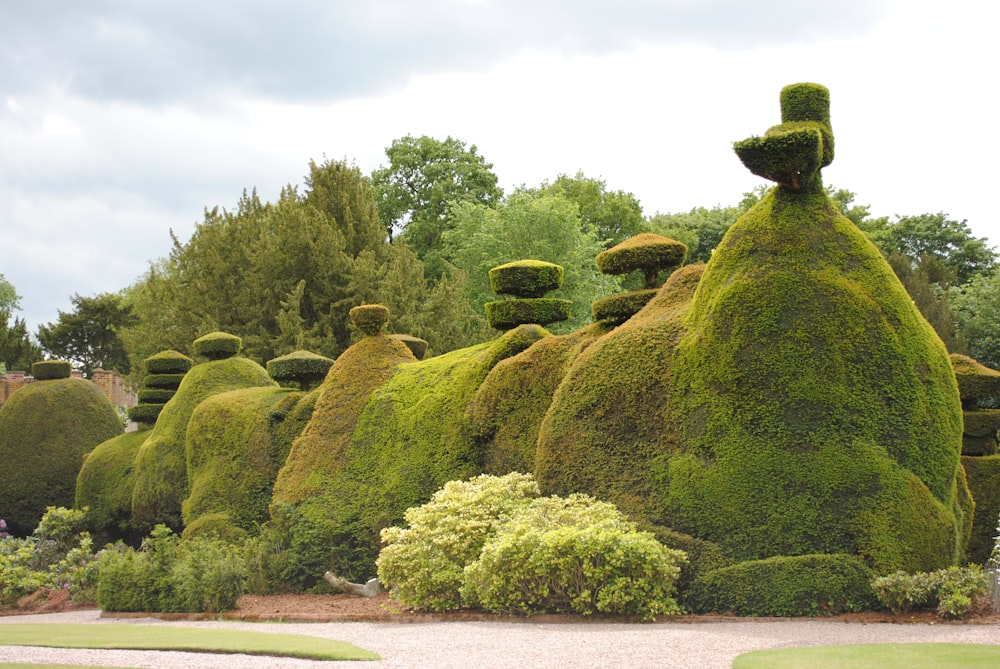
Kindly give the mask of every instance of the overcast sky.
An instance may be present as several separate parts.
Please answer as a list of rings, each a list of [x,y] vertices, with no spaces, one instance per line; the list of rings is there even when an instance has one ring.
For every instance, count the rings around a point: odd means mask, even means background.
[[[334,0],[6,1],[0,13],[0,271],[17,289],[31,331],[71,309],[71,294],[92,295],[126,288],[171,247],[170,230],[186,242],[206,207],[233,208],[243,189],[256,187],[263,199],[274,200],[283,184],[301,184],[309,159],[348,159],[366,173],[386,162],[384,147],[406,134],[454,137],[479,148],[506,189],[581,171],[637,196],[647,214],[733,204],[762,181],[745,170],[732,152],[732,142],[764,131],[781,120],[777,93],[784,84],[810,80],[830,87],[837,156],[824,173],[825,183],[852,190],[877,216],[944,212],[1000,246],[1000,223],[993,209],[997,193],[998,4],[981,0],[760,0]]]

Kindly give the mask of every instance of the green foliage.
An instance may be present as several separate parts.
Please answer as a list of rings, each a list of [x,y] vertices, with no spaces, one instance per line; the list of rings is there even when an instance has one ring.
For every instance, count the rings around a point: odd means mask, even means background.
[[[99,567],[97,602],[103,611],[126,612],[220,612],[235,608],[238,597],[242,594],[246,579],[246,566],[239,549],[215,538],[203,537],[180,541],[165,525],[157,525],[145,541],[140,552],[123,547],[102,553],[98,561]]]
[[[8,281],[2,273],[0,273],[0,310],[7,311],[20,309],[20,302],[21,296],[17,294],[15,287]]]
[[[122,433],[123,427],[115,410],[101,391],[91,381],[75,378],[64,378],[29,384],[13,394],[0,409],[0,469],[3,473],[3,484],[0,488],[0,508],[14,535],[24,536],[34,528],[48,506],[69,506],[73,504],[77,477],[84,455],[98,444]]]
[[[489,272],[490,285],[493,292],[499,295],[510,295],[526,298],[536,298],[544,296],[549,291],[558,289],[563,283],[563,268],[558,265],[544,261],[530,260],[519,260],[491,268]]]
[[[517,612],[527,614],[548,611],[636,616],[648,621],[658,616],[681,613],[673,595],[673,587],[686,556],[682,552],[666,548],[649,533],[641,532],[612,505],[583,495],[573,495],[568,498],[550,497],[533,500],[487,538],[478,559],[466,565],[461,593],[464,600],[495,612]],[[415,554],[410,565],[419,560]]]
[[[83,463],[76,481],[75,504],[77,508],[88,507],[87,527],[100,545],[121,539],[129,543],[137,543],[143,533],[136,530],[132,522],[133,470],[138,450],[149,434],[146,429],[119,435],[99,444],[84,457]]]
[[[28,371],[31,367],[32,363],[42,359],[43,355],[41,348],[34,342],[27,329],[27,325],[24,319],[16,316],[11,323],[12,308],[8,306],[0,306],[0,376],[10,370]]]
[[[732,565],[718,544],[701,540],[660,525],[645,525],[639,527],[652,533],[657,540],[666,547],[681,551],[687,555],[687,560],[680,564],[680,574],[676,581],[678,600],[682,605],[686,605],[686,598],[696,580],[712,571]]]
[[[457,202],[469,202],[489,206],[497,202],[503,195],[491,166],[477,151],[477,147],[449,137],[442,141],[426,136],[418,138],[408,135],[393,141],[386,150],[389,166],[381,166],[372,173],[372,186],[375,190],[379,216],[390,238],[399,229],[410,246],[425,263],[430,258],[428,278],[436,278],[442,272],[433,260],[434,254],[440,251],[441,234],[452,227],[450,212]]]
[[[107,293],[91,297],[83,297],[77,294],[70,298],[75,310],[69,313],[58,311],[58,322],[40,326],[37,335],[43,349],[51,356],[65,359],[78,364],[86,378],[92,378],[93,371],[98,368],[116,371],[123,375],[129,372],[129,359],[119,334],[120,330],[135,324],[136,318],[131,308],[124,300],[121,294]]]
[[[129,419],[148,428],[154,425],[164,406],[163,402],[158,404],[141,404],[131,407],[127,411]],[[174,391],[166,391],[171,393]]]
[[[964,540],[956,483],[961,437],[961,404],[946,350],[874,247],[823,193],[796,193],[780,187],[771,191],[730,229],[708,266],[684,322],[688,332],[678,345],[671,373],[670,415],[679,418],[678,453],[666,459],[658,489],[664,493],[666,523],[677,530],[720,544],[734,560],[814,553],[861,554],[876,571],[939,568],[961,559]]]
[[[422,506],[408,508],[403,517],[408,527],[389,527],[381,531],[383,547],[377,559],[378,576],[382,583],[392,587],[394,598],[410,607],[434,611],[454,609],[463,606],[460,591],[465,579],[464,569],[478,559],[483,546],[501,526],[524,509],[538,493],[537,485],[531,475],[513,473],[500,477],[483,475],[464,481],[449,481]]]
[[[871,586],[872,574],[859,557],[843,554],[812,554],[806,555],[773,557],[768,559],[743,562],[709,572],[696,579],[686,601],[696,612],[730,612],[744,616],[815,616],[869,610],[875,604]]]
[[[278,471],[285,462],[291,442],[279,437],[280,426],[289,414],[288,405],[294,405],[303,395],[297,391],[273,387],[257,387],[219,393],[207,398],[196,407],[189,419],[185,444],[187,479],[190,483],[190,494],[183,500],[181,508],[186,537],[192,525],[205,516],[216,517],[210,525],[220,534],[227,535],[234,529],[253,534],[268,517],[267,510]]]
[[[981,364],[969,356],[958,354],[951,354],[950,359],[964,406],[968,408],[977,408],[980,402],[986,402],[1000,398],[1000,372]]]
[[[395,334],[390,336],[401,342],[409,348],[414,357],[418,360],[422,360],[426,355],[428,345],[427,341],[413,336],[401,334]]]
[[[140,403],[160,404],[164,404],[172,398],[175,393],[175,389],[151,388],[143,388],[138,391],[137,398]]]
[[[591,312],[594,321],[606,321],[610,323],[619,324],[627,320],[637,313],[657,295],[659,289],[648,289],[615,294],[596,300],[592,305]]]
[[[457,203],[450,212],[454,228],[443,235],[443,256],[466,273],[465,295],[475,311],[483,314],[485,304],[495,299],[489,280],[489,270],[497,265],[531,258],[563,266],[564,276],[562,287],[551,293],[549,297],[573,300],[572,318],[554,327],[554,332],[565,333],[578,329],[588,323],[590,305],[593,300],[617,290],[620,284],[619,279],[599,274],[593,258],[605,248],[593,231],[581,227],[579,210],[572,202],[563,197],[522,190],[514,193],[494,208],[470,203]]]
[[[148,388],[156,388],[161,389],[176,390],[180,385],[186,373],[152,373],[144,376],[142,380],[144,386]]]
[[[968,485],[975,502],[975,511],[971,533],[968,545],[967,558],[971,563],[984,564],[989,558],[993,544],[994,521],[1000,514],[1000,454],[981,457],[962,456],[962,461],[968,480]]]
[[[553,298],[518,298],[498,301],[489,302],[484,305],[488,321],[493,328],[501,330],[510,330],[520,325],[527,324],[547,325],[568,320],[571,315],[573,304],[570,300]]]
[[[334,361],[329,358],[307,351],[295,351],[267,362],[266,368],[271,377],[280,382],[297,382],[303,390],[310,390],[320,383],[325,377]]]
[[[941,617],[949,619],[960,619],[967,613],[976,599],[986,594],[988,590],[988,577],[977,564],[962,568],[955,566],[931,572],[906,573],[901,571],[872,580],[872,590],[881,604],[895,613],[906,613],[913,609],[935,607]]]
[[[32,363],[32,376],[38,381],[70,378],[71,374],[71,363],[61,360],[46,360]]]
[[[651,233],[641,233],[597,255],[595,259],[598,268],[603,274],[626,275],[634,271],[643,271],[646,289],[658,288],[662,282],[658,281],[658,273],[662,270],[672,270],[681,264],[687,252],[687,246],[681,242]]]
[[[364,304],[352,308],[349,314],[352,322],[364,335],[373,336],[379,334],[384,328],[389,319],[389,309],[383,305],[379,304]]]
[[[137,453],[134,468],[132,511],[137,527],[148,528],[157,523],[163,523],[177,529],[181,527],[181,503],[188,495],[190,488],[187,474],[185,444],[189,421],[197,406],[210,396],[231,390],[256,387],[277,387],[275,383],[261,366],[245,358],[231,357],[195,365],[184,377],[173,399],[164,406],[155,424]]]
[[[645,231],[641,204],[632,193],[621,191],[609,191],[605,182],[599,179],[588,178],[581,172],[577,172],[575,176],[560,174],[553,183],[543,182],[537,190],[540,194],[560,196],[577,205],[580,213],[581,230],[593,232],[605,247],[610,247],[628,238]]]
[[[158,374],[177,374],[182,375],[191,369],[194,364],[192,359],[174,350],[165,350],[148,357],[143,361],[145,370],[149,374],[153,375]]]
[[[677,449],[676,438],[668,418],[669,384],[676,345],[683,333],[683,314],[696,289],[704,266],[691,264],[676,271],[654,299],[637,315],[592,343],[575,358],[559,384],[538,433],[535,472],[543,493],[565,495],[579,491],[614,503],[633,518],[660,522],[663,516],[662,502],[654,491],[658,458]]]
[[[212,332],[194,340],[192,348],[195,355],[206,357],[210,360],[221,360],[238,355],[242,347],[242,340],[237,336],[224,332]]]

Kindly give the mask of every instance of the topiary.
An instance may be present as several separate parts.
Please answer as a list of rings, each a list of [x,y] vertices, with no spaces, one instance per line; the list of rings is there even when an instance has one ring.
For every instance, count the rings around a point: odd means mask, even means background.
[[[1000,396],[1000,373],[981,364],[968,356],[951,353],[950,358],[957,382],[963,407],[963,455],[992,455],[999,449],[997,436],[1000,429],[1000,409],[992,408]]]
[[[551,290],[555,290],[562,286],[564,271],[560,265],[540,260],[520,260],[497,266],[488,271],[492,291],[499,295],[510,295],[518,297],[533,298],[541,297]]]
[[[873,574],[858,556],[842,554],[817,554],[813,555],[783,556],[744,562],[712,571],[696,579],[686,600],[695,612],[733,613],[742,616],[815,616],[868,610],[874,607],[875,599],[871,584]]]
[[[568,320],[571,314],[572,301],[554,298],[521,298],[517,299],[489,302],[484,305],[488,322],[493,328],[507,331],[520,325],[532,323],[544,326],[549,324]]]
[[[962,456],[962,463],[968,479],[968,485],[975,503],[975,512],[968,547],[968,561],[984,565],[989,558],[994,542],[995,523],[1000,513],[1000,454],[980,457]]]
[[[406,345],[417,360],[422,360],[425,356],[429,344],[426,340],[403,334],[394,334],[389,337],[399,340]]]
[[[611,295],[594,301],[592,305],[592,316],[594,321],[604,321],[617,324],[623,322],[637,313],[654,297],[660,285],[659,276],[661,272],[672,270],[681,264],[687,252],[687,247],[681,242],[651,233],[642,233],[598,254],[595,260],[599,270],[604,274],[617,275],[626,275],[634,271],[643,272],[645,290],[633,291]]]
[[[221,360],[238,355],[242,347],[242,340],[238,336],[223,332],[213,332],[198,338],[192,344],[192,349],[195,355],[204,357],[210,360]]]
[[[334,361],[332,359],[309,352],[300,350],[273,359],[267,362],[266,368],[271,377],[280,382],[295,382],[304,390],[311,390],[323,381]]]
[[[379,334],[388,322],[390,310],[382,304],[367,304],[354,307],[350,310],[349,315],[352,322],[364,335],[372,336]]]
[[[76,481],[75,504],[77,508],[88,508],[87,525],[97,544],[102,545],[120,540],[136,546],[144,533],[132,523],[133,470],[136,456],[140,447],[149,434],[147,430],[123,433],[99,444],[85,457]]]
[[[149,357],[144,360],[145,371],[149,374],[183,374],[190,370],[194,363],[192,359],[174,350],[164,350]]]
[[[524,324],[546,325],[569,319],[572,302],[568,300],[541,297],[547,292],[558,288],[562,285],[563,271],[560,265],[538,260],[521,260],[495,267],[490,270],[490,285],[497,294],[516,296],[512,299],[489,302],[484,305],[488,322],[494,329],[509,330]]]
[[[26,385],[14,392],[0,408],[0,471],[4,474],[0,488],[0,508],[11,534],[25,537],[35,528],[48,506],[68,507],[73,505],[77,478],[84,455],[102,442],[123,433],[122,423],[110,402],[93,382],[79,378],[55,378]]]
[[[46,360],[32,363],[32,375],[37,381],[70,378],[72,369],[70,362],[59,360]]]
[[[152,427],[164,406],[174,395],[185,374],[194,363],[191,359],[173,350],[166,350],[144,359],[144,366],[147,373],[143,380],[144,387],[138,391],[138,404],[128,409],[129,418],[143,427]]]

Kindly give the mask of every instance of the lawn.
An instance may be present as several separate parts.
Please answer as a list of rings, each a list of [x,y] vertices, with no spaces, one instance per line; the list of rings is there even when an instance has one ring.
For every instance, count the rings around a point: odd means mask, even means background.
[[[732,665],[732,669],[800,669],[805,666],[814,669],[938,669],[945,666],[951,669],[994,669],[1000,666],[1000,645],[990,645],[947,643],[921,643],[917,644],[887,644],[810,647],[754,651],[737,656]]]
[[[30,623],[26,624],[5,624],[0,627],[0,645],[12,645],[69,648],[158,650],[221,653],[237,653],[322,660],[377,660],[381,658],[376,654],[344,642],[308,636],[239,630],[186,628],[149,625],[112,624],[108,625]]]

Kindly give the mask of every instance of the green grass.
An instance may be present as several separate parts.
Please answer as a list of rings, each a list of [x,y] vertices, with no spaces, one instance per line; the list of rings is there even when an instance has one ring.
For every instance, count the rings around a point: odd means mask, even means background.
[[[0,663],[0,669],[65,669],[69,668],[78,669],[140,669],[132,667],[113,667],[106,665],[88,665],[66,664],[37,664],[15,663]]]
[[[1000,666],[1000,645],[987,645],[948,643],[921,643],[917,644],[887,644],[794,648],[756,651],[739,655],[732,664],[732,669],[798,669],[805,667],[812,669],[938,669],[943,666],[952,669],[993,669]]]
[[[303,635],[292,635],[240,630],[214,629],[121,624],[30,624],[5,624],[0,627],[0,641],[3,645],[69,648],[159,650],[217,653],[232,653],[303,658],[317,660],[377,660],[381,658],[376,654],[344,642]]]

